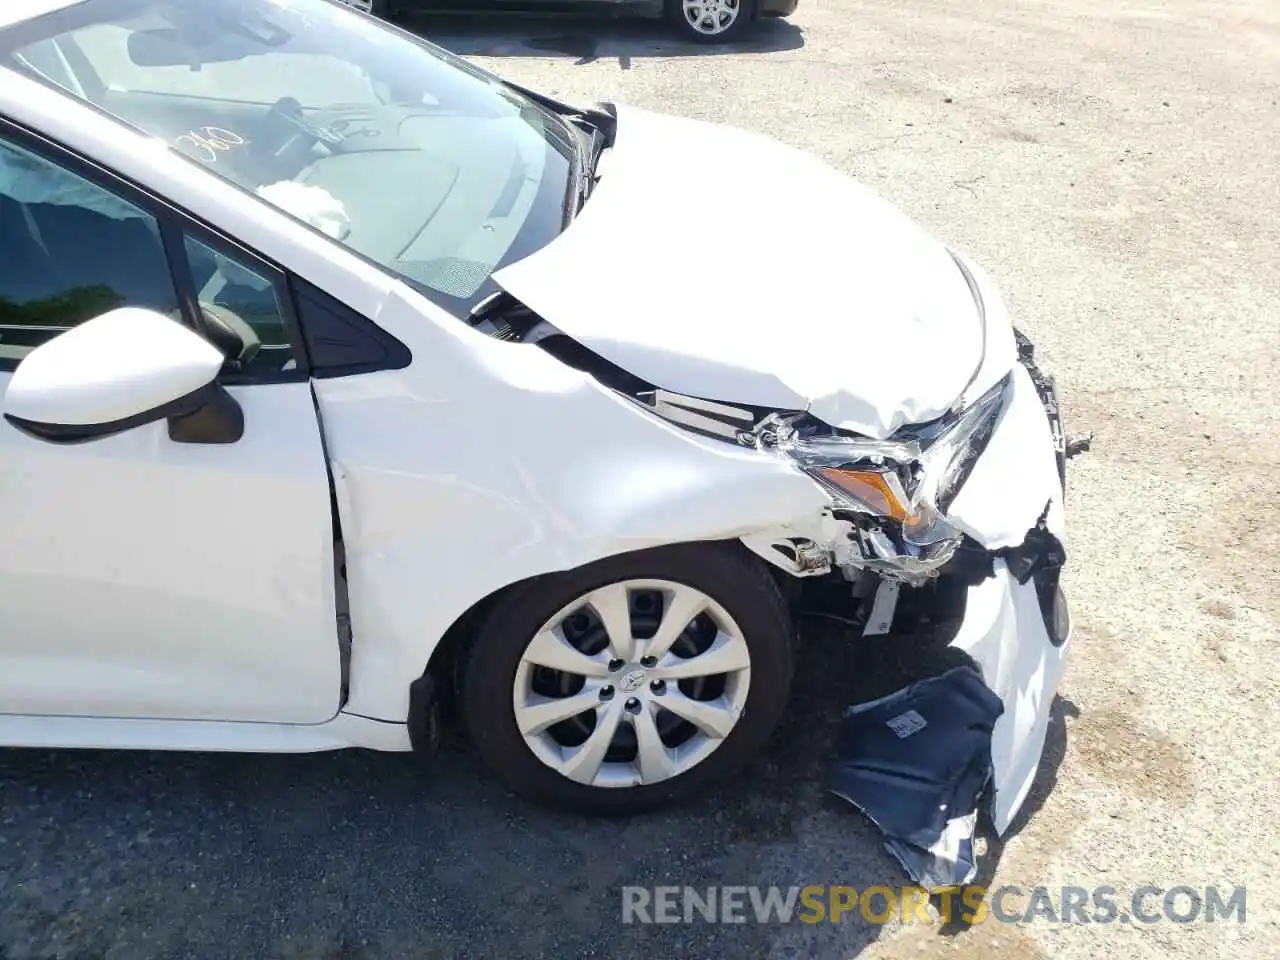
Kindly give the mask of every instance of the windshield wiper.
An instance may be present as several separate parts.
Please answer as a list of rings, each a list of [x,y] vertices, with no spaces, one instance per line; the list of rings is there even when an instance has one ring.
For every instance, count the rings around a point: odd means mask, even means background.
[[[596,166],[603,151],[614,144],[617,123],[616,109],[611,103],[601,102],[587,108],[576,107],[504,78],[496,78],[497,82],[534,103],[557,118],[572,131],[575,137],[574,181],[571,185],[573,201],[566,209],[566,222],[579,211],[594,186]],[[589,135],[589,142],[585,147],[582,142],[584,134]]]
[[[599,128],[592,126],[586,147],[580,145],[578,162],[576,165],[578,176],[575,194],[574,214],[580,211],[595,186],[595,171],[600,157],[609,144],[609,139]]]

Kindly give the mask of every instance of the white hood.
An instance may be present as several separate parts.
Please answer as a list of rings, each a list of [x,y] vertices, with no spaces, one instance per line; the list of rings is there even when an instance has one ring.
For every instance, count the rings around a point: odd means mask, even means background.
[[[806,409],[828,424],[882,439],[904,423],[928,421],[944,413],[960,396],[982,360],[982,320],[963,275],[945,248],[882,198],[815,157],[746,131],[620,107],[616,140],[599,167],[600,180],[579,215],[553,243],[494,275],[501,286],[554,326],[603,357],[658,387],[707,399],[782,409]]]

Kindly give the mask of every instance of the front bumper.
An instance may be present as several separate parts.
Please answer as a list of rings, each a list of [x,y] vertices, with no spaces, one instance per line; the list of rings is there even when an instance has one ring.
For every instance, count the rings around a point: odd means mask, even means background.
[[[998,833],[1004,833],[1019,811],[1035,779],[1045,743],[1051,707],[1061,677],[1070,638],[1070,621],[1063,592],[1056,588],[1050,597],[1048,617],[1035,582],[1019,583],[1003,560],[996,560],[994,576],[968,588],[964,618],[951,646],[969,655],[977,665],[988,687],[999,697],[1005,708],[994,727],[991,746],[993,796],[991,804],[992,821]]]
[[[1019,335],[1020,364],[1014,371],[1013,400],[953,506],[950,516],[993,554],[993,576],[968,588],[963,622],[951,645],[973,657],[990,689],[998,695],[1006,708],[994,728],[992,747],[994,797],[991,812],[996,831],[1003,834],[1017,814],[1035,778],[1043,750],[1052,705],[1062,673],[1072,626],[1058,575],[1065,560],[1065,435],[1052,382],[1036,368],[1030,343]]]
[[[1063,428],[1051,382],[1036,369],[1029,343],[1023,342],[1019,364],[1014,370],[1010,400],[988,444],[953,503],[948,516],[991,556],[991,575],[967,587],[963,619],[951,646],[971,656],[988,687],[1001,698],[1005,710],[995,724],[991,749],[993,768],[992,820],[999,834],[1007,829],[1027,796],[1041,759],[1053,701],[1062,672],[1070,638],[1070,620],[1059,578],[1065,555]]]
[[[998,832],[1005,832],[1019,811],[1034,780],[1044,746],[1052,706],[1070,641],[1070,619],[1058,578],[1065,559],[1063,432],[1052,383],[1035,366],[1028,343],[1011,375],[1008,400],[985,447],[945,515],[965,536],[965,546],[935,575],[953,587],[937,595],[963,595],[963,612],[947,612],[956,624],[941,640],[968,660],[1004,706],[991,735],[991,817]],[[797,549],[793,573],[802,577],[828,573],[855,584],[862,599],[855,616],[869,635],[891,633],[900,589],[918,587],[917,598],[929,598],[932,586],[895,575],[862,551],[849,524],[827,521],[808,550]],[[766,557],[765,543],[743,540]]]
[[[1020,365],[1014,369],[1010,398],[986,447],[946,516],[965,531],[968,543],[959,563],[941,568],[938,583],[913,591],[921,627],[943,617],[922,633],[921,662],[906,668],[914,681],[888,695],[849,707],[828,789],[854,804],[882,830],[887,847],[915,882],[931,890],[970,883],[977,872],[974,844],[979,807],[985,802],[998,835],[1007,832],[1032,789],[1041,761],[1071,633],[1070,617],[1058,577],[1065,560],[1063,511],[1065,443],[1054,384],[1036,368],[1030,343],[1018,335]],[[902,582],[881,578],[873,585],[864,634],[889,633]],[[885,638],[884,644],[909,643],[907,636]]]
[[[798,0],[761,0],[760,7],[760,15],[768,17],[784,17],[794,13],[798,6]]]

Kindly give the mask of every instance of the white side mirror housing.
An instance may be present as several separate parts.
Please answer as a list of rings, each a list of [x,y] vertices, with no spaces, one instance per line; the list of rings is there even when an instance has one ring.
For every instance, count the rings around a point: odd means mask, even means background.
[[[198,442],[233,442],[243,432],[243,420],[236,402],[215,382],[225,359],[220,351],[185,326],[157,312],[136,308],[119,308],[85,322],[37,347],[18,364],[4,397],[4,416],[12,425],[42,440],[63,443],[96,439],[169,417],[172,437],[174,419],[189,418],[213,406],[217,415],[227,414],[229,402],[240,422],[233,438],[202,439]]]

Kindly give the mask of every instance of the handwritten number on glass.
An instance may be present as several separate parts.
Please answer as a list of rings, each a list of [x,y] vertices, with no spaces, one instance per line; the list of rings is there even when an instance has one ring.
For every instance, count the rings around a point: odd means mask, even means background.
[[[220,127],[206,126],[178,136],[175,140],[175,145],[184,145],[190,148],[197,159],[207,163],[216,163],[220,152],[229,151],[232,147],[246,144],[248,141],[234,132]]]

